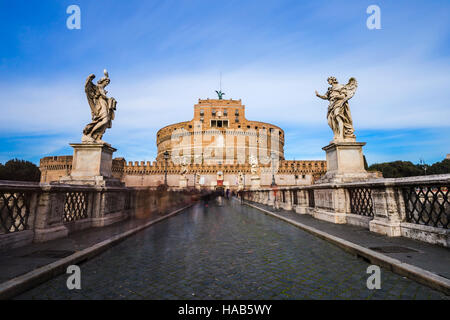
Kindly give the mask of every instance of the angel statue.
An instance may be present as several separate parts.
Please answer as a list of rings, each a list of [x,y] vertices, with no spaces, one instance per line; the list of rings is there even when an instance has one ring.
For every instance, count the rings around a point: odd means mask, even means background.
[[[92,118],[92,122],[85,126],[83,132],[82,143],[105,143],[101,139],[107,128],[111,128],[112,121],[114,118],[114,113],[117,103],[115,99],[111,97],[107,97],[105,87],[111,82],[107,71],[105,68],[103,77],[98,81],[96,86],[92,81],[95,77],[95,74],[90,74],[86,80],[85,87],[85,91],[89,105],[90,105]]]
[[[251,166],[251,172],[254,176],[255,175],[258,173],[258,163],[257,159],[254,155],[250,155],[249,159],[249,163]]]
[[[326,80],[331,86],[324,95],[320,95],[316,90],[315,92],[317,97],[329,101],[327,116],[328,123],[334,134],[334,141],[354,140],[355,138],[353,124],[348,101],[350,99],[354,96],[357,88],[357,82],[355,78],[351,77],[346,85],[339,84],[336,78],[331,76]]]
[[[182,178],[185,178],[188,171],[188,167],[187,160],[185,159],[183,159],[180,165],[181,165],[180,174]]]

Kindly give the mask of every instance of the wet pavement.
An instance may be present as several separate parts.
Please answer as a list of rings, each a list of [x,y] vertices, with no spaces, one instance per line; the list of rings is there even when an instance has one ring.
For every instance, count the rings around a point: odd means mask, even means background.
[[[67,256],[93,246],[101,242],[120,235],[133,229],[162,218],[168,215],[167,213],[151,213],[149,217],[129,219],[115,223],[111,225],[99,228],[91,228],[69,234],[69,236],[45,242],[33,243],[22,247],[0,251],[0,283],[2,283],[32,271],[40,267],[45,266]]]
[[[311,215],[307,214],[299,214],[292,211],[287,211],[282,209],[274,210],[272,206],[265,205],[253,202],[247,202],[248,205],[266,210],[283,218],[285,218],[301,224],[307,227],[319,230],[327,234],[377,252],[402,262],[403,263],[417,267],[450,280],[450,248],[404,237],[390,237],[370,231],[368,228],[346,224],[337,224],[315,218]]]
[[[63,274],[17,297],[19,299],[449,299],[444,294],[381,268],[381,290],[369,290],[366,285],[368,263],[349,254],[335,246],[274,217],[268,216],[255,209],[230,200],[219,206],[211,202],[208,207],[200,204],[190,208],[176,216],[153,225],[81,265],[81,289],[67,290],[66,282],[69,275]]]

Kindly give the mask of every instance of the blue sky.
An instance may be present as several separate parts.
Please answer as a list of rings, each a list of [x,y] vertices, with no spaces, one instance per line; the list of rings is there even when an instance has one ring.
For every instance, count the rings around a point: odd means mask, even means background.
[[[314,96],[314,90],[324,93],[327,87],[326,78],[333,74],[343,83],[353,76],[359,81],[358,91],[350,103],[357,139],[368,143],[363,149],[369,163],[399,160],[440,162],[450,150],[450,107],[448,94],[450,87],[450,1],[298,1],[224,1],[133,1],[90,1],[0,0],[0,163],[16,157],[37,163],[42,156],[72,154],[69,143],[80,141],[82,128],[90,121],[90,114],[83,87],[86,76],[93,72],[100,78],[103,68],[108,69],[111,79],[108,91],[118,102],[116,117],[111,128],[105,134],[104,139],[118,149],[114,156],[122,156],[131,161],[153,161],[156,154],[155,136],[158,129],[168,124],[192,119],[193,106],[199,98],[214,97],[222,72],[222,86],[227,98],[241,99],[246,106],[248,119],[271,122],[283,128],[286,134],[285,153],[288,159],[324,159],[325,155],[321,148],[329,143],[333,135],[325,120],[327,103]],[[381,30],[369,30],[366,26],[366,7],[376,3],[381,9]],[[81,8],[81,30],[66,29],[66,8],[73,3]]]

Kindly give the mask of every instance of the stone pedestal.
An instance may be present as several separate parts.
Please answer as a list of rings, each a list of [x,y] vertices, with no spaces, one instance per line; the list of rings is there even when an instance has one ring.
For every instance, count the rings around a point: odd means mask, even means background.
[[[253,190],[260,189],[261,184],[260,181],[260,177],[258,176],[252,176],[251,179],[251,189]]]
[[[332,142],[322,149],[326,151],[327,167],[327,173],[316,183],[326,183],[335,182],[340,183],[360,181],[376,178],[376,174],[367,172],[364,168],[364,162],[362,148],[365,144],[365,142],[358,142],[351,141],[347,142]]]
[[[74,148],[74,152],[72,164],[72,168],[70,176],[62,177],[60,180],[61,183],[74,184],[83,184],[107,186],[122,186],[123,184],[119,180],[112,177],[112,154],[117,150],[106,143],[75,143],[70,145]]]
[[[181,177],[179,181],[179,187],[182,188],[187,188],[188,184],[188,179],[185,177]]]

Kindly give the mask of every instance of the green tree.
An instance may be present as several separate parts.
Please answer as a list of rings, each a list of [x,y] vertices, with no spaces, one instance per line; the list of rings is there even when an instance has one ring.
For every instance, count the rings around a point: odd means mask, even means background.
[[[38,167],[34,164],[28,161],[16,159],[8,160],[4,165],[0,164],[0,180],[28,181],[32,181],[39,182],[40,180],[40,171]]]
[[[434,163],[433,165],[428,168],[427,173],[428,174],[449,174],[450,172],[450,159],[449,159],[442,160],[444,161]]]
[[[406,177],[413,176],[418,176],[426,174],[428,175],[437,174],[450,174],[450,159],[446,159],[440,162],[437,162],[430,166],[422,163],[417,164],[407,161],[399,161],[374,164],[369,167],[368,171],[380,171],[383,173],[383,177],[388,178]],[[428,167],[425,173],[425,165]]]
[[[407,177],[412,176],[419,176],[424,174],[423,170],[416,165],[409,161],[394,161],[396,162],[391,162],[376,164],[371,165],[368,170],[371,171],[378,171],[382,172],[384,178],[389,178]]]

